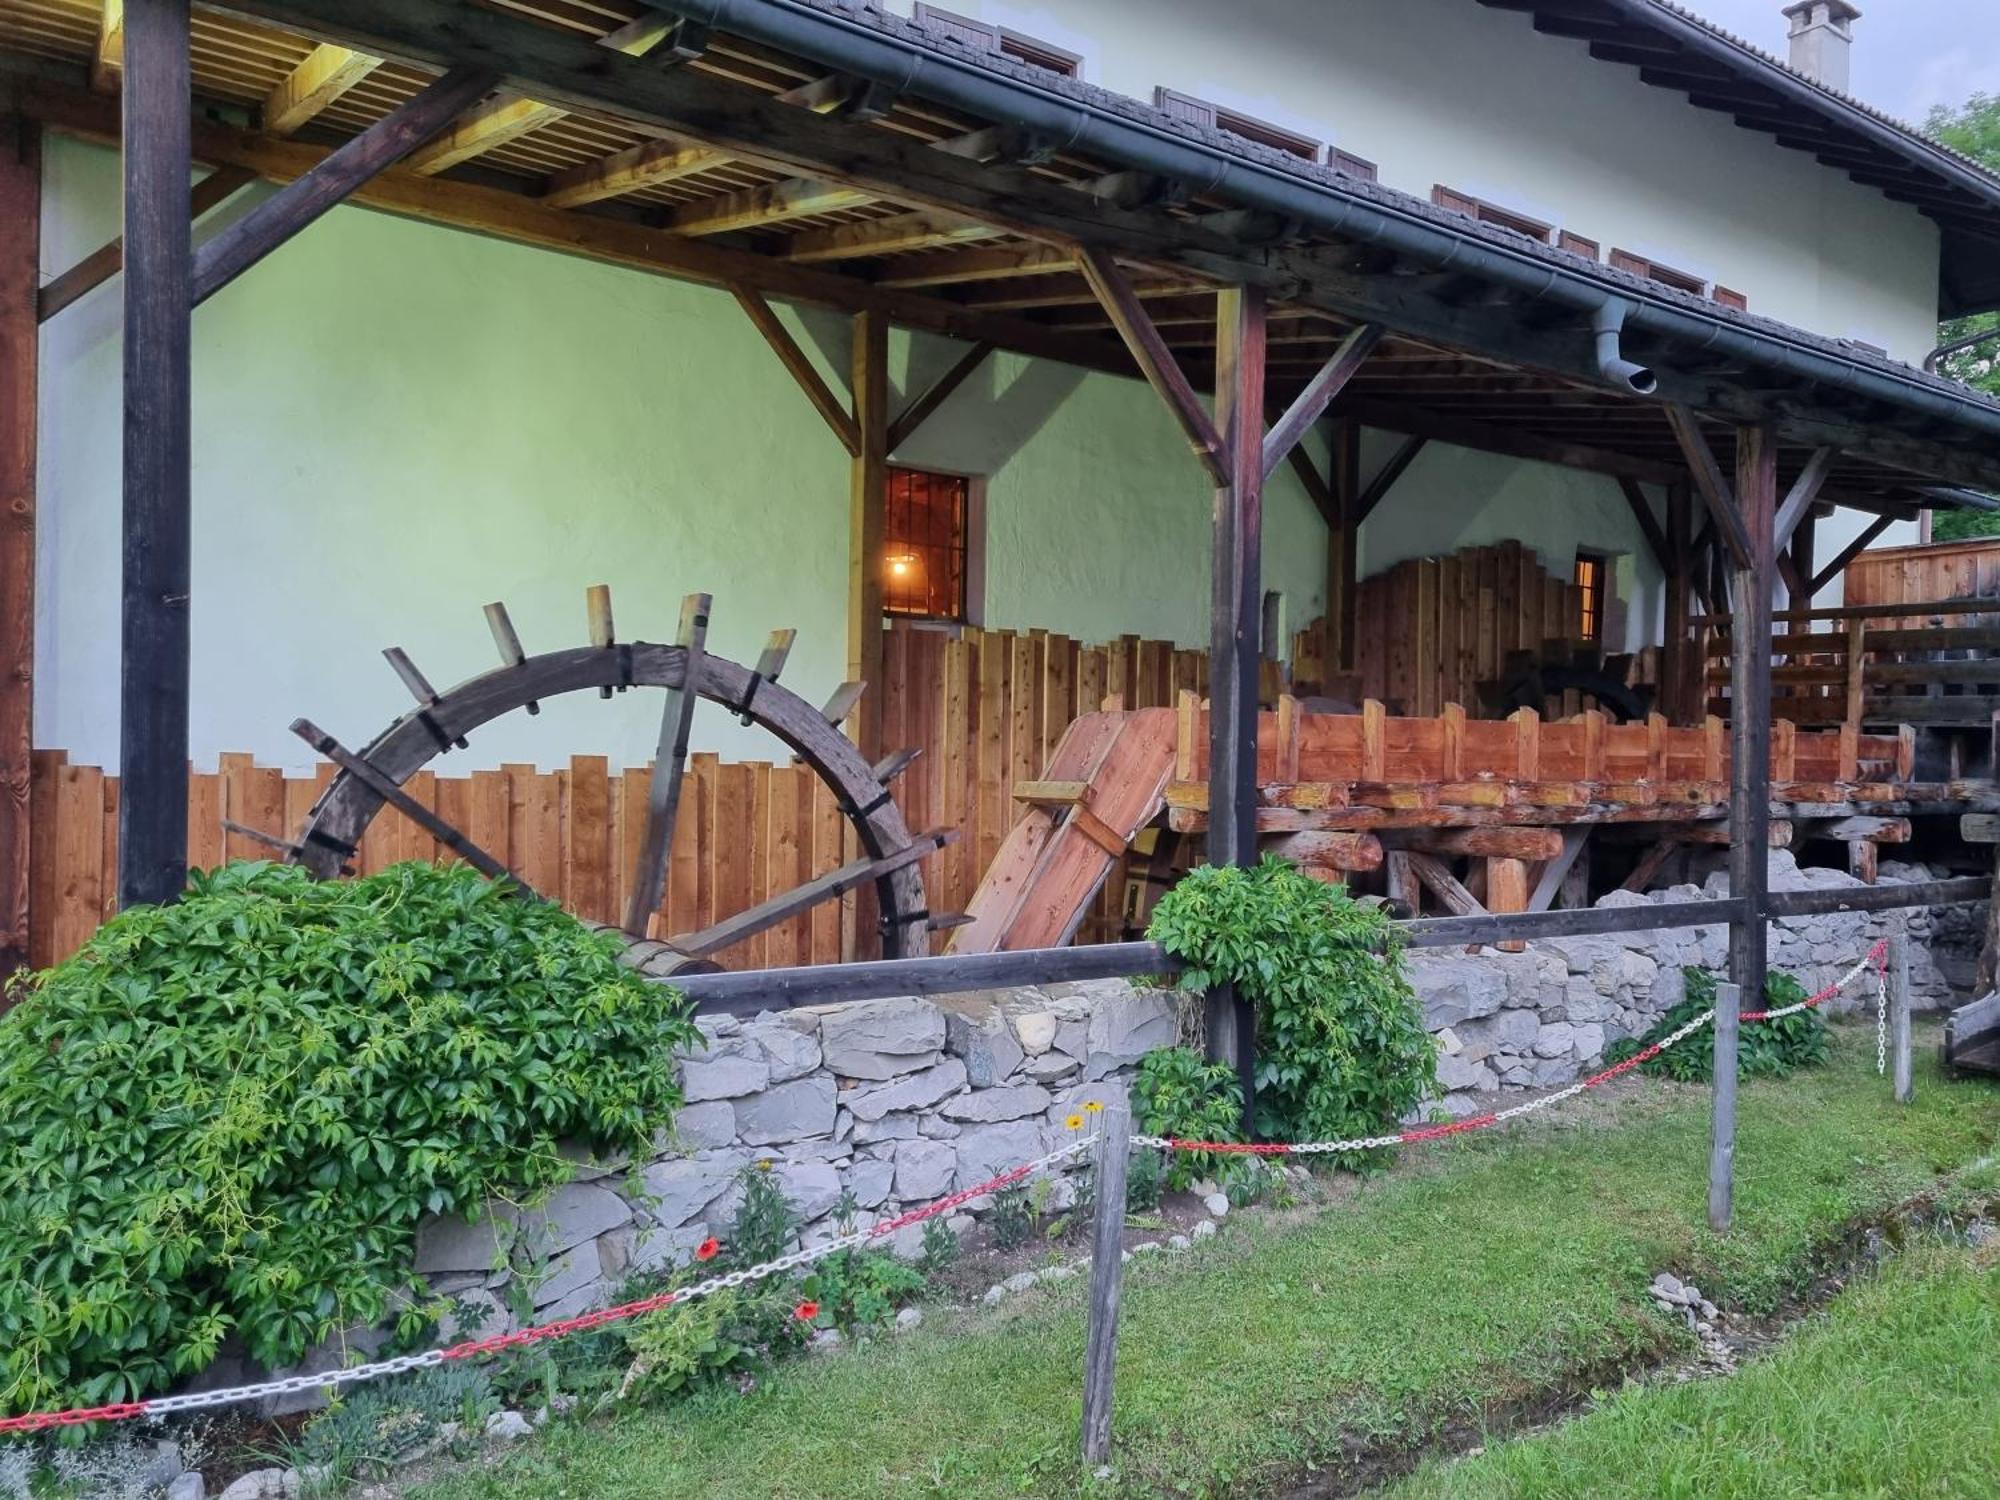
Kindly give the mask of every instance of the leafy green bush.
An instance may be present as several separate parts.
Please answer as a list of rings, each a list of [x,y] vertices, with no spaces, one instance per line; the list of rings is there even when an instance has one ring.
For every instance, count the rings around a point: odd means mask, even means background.
[[[653,1310],[633,1322],[624,1340],[634,1360],[625,1381],[625,1392],[645,1397],[681,1397],[718,1377],[755,1369],[761,1361],[743,1304],[747,1299],[727,1287],[703,1297]]]
[[[1153,1050],[1141,1060],[1133,1085],[1133,1107],[1141,1133],[1174,1139],[1233,1142],[1241,1140],[1241,1090],[1234,1068],[1225,1063],[1207,1061],[1191,1049],[1177,1046]],[[1208,1168],[1216,1153],[1177,1151],[1170,1153],[1164,1178],[1167,1189],[1182,1192]]]
[[[921,1271],[883,1252],[864,1249],[846,1249],[819,1261],[802,1283],[801,1294],[806,1301],[818,1303],[820,1320],[845,1332],[887,1324],[899,1308],[922,1293],[927,1282]]]
[[[1829,1039],[1826,1022],[1819,1010],[1808,1010],[1782,1018],[1745,1024],[1738,1035],[1739,1074],[1748,1077],[1776,1077],[1800,1067],[1821,1065],[1828,1057]],[[1605,1049],[1605,1059],[1610,1065],[1625,1061],[1646,1046],[1654,1044],[1714,1006],[1717,977],[1707,970],[1689,966],[1683,970],[1686,999],[1666,1012],[1643,1037],[1622,1039]],[[1697,1033],[1640,1066],[1640,1071],[1677,1081],[1705,1083],[1714,1078],[1712,1037],[1706,1031]],[[1764,1009],[1779,1009],[1805,999],[1807,993],[1796,977],[1769,971],[1766,980]]]
[[[500,1408],[487,1372],[477,1366],[457,1365],[420,1370],[380,1384],[357,1386],[337,1396],[332,1406],[312,1421],[286,1455],[289,1465],[324,1475],[323,1490],[360,1477],[374,1477],[437,1446],[449,1423],[465,1434],[479,1434],[487,1417]]]
[[[518,899],[473,871],[406,864],[354,882],[317,883],[297,868],[242,862],[194,879],[182,902],[120,913],[67,962],[27,980],[0,1033],[0,1410],[137,1397],[207,1365],[232,1330],[260,1362],[287,1365],[335,1328],[380,1322],[410,1278],[415,1226],[424,1214],[476,1211],[489,1196],[527,1197],[568,1175],[556,1143],[575,1138],[603,1153],[644,1151],[680,1101],[672,1052],[695,1037],[682,998],[617,963],[617,939],[593,933],[555,907]],[[415,1330],[424,1314],[407,1305],[401,1318]]]
[[[1403,969],[1396,931],[1380,910],[1355,903],[1342,888],[1315,881],[1274,857],[1253,868],[1201,866],[1178,883],[1156,906],[1149,934],[1185,963],[1182,986],[1198,991],[1229,983],[1257,1006],[1259,1021],[1255,1128],[1266,1139],[1295,1141],[1357,1137],[1373,1133],[1414,1109],[1434,1080],[1434,1047]]]

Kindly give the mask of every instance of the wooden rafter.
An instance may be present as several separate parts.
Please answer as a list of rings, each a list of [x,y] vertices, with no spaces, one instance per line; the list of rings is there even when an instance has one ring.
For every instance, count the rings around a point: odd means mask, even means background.
[[[93,50],[90,71],[91,88],[104,93],[114,93],[118,90],[123,67],[125,22],[124,13],[124,0],[102,0],[97,37]]]
[[[1264,437],[1262,447],[1263,474],[1266,480],[1363,366],[1386,332],[1380,325],[1364,324],[1351,331]]]
[[[993,351],[993,344],[981,342],[970,349],[890,423],[887,432],[887,451],[893,453],[912,437],[921,426],[985,361]]]
[[[1833,464],[1839,457],[1838,450],[1822,446],[1812,454],[1803,470],[1778,507],[1774,525],[1776,547],[1783,552],[1792,536],[1819,498]]]
[[[1809,594],[1816,594],[1841,574],[1854,559],[1895,522],[1896,516],[1884,515],[1878,517],[1837,553],[1835,557],[1810,580]]]
[[[266,134],[283,137],[298,130],[381,66],[381,59],[340,46],[320,44],[268,93],[263,107],[262,122]]]
[[[775,183],[757,185],[677,207],[668,213],[664,227],[674,233],[687,236],[701,236],[770,227],[803,218],[860,206],[872,201],[871,194],[860,189],[819,179],[794,178]]]
[[[451,127],[409,156],[405,168],[424,176],[439,173],[527,134],[564,115],[564,110],[531,99],[502,94],[485,101],[452,122]]]
[[[738,303],[797,384],[852,457],[861,454],[861,437],[854,417],[843,400],[830,388],[804,351],[779,319],[767,300],[759,292],[737,287],[735,294]]]
[[[993,230],[961,216],[922,211],[867,222],[841,225],[796,234],[785,246],[785,258],[796,263],[813,263],[905,253],[992,238]]]
[[[1670,543],[1653,512],[1651,504],[1638,482],[1628,477],[1620,476],[1617,481],[1621,492],[1646,541],[1650,553],[1664,573],[1671,575],[1675,569],[1675,561]]]
[[[1360,492],[1354,506],[1354,525],[1364,523],[1427,445],[1430,440],[1422,435],[1413,435],[1406,438]]]
[[[988,340],[1008,349],[1120,375],[1132,374],[1129,358],[1115,341],[1079,335],[1014,316],[977,310],[937,297],[878,285],[817,267],[795,266],[724,244],[672,236],[623,219],[566,212],[503,189],[390,168],[360,184],[351,201],[426,223],[445,225],[725,290],[738,286],[841,312],[878,308],[902,327],[966,341]],[[282,184],[298,180],[335,153],[328,146],[256,135],[200,119],[193,128],[196,161],[245,167],[260,178]],[[13,99],[25,113],[67,133],[115,147],[120,129],[116,105],[76,89],[31,82],[18,89]]]
[[[1736,498],[1729,480],[1725,477],[1694,412],[1680,403],[1669,403],[1666,410],[1669,423],[1685,458],[1696,488],[1701,495],[1720,534],[1739,566],[1747,566],[1752,555],[1752,541],[1738,512]]]
[[[111,240],[41,287],[38,299],[38,318],[44,322],[117,274],[123,265],[124,243],[122,236]],[[214,170],[193,186],[190,195],[190,217],[197,220],[257,177],[255,173],[241,166],[225,165]]]
[[[1669,483],[1684,477],[1680,466],[1662,463],[1594,444],[1570,441],[1524,430],[1515,424],[1444,413],[1428,406],[1375,398],[1348,398],[1335,403],[1336,414],[1355,417],[1369,427],[1466,448],[1617,477],[1623,475],[1650,482]]]
[[[1161,397],[1211,477],[1221,486],[1230,483],[1230,469],[1224,440],[1189,380],[1149,317],[1129,279],[1109,254],[1090,247],[1079,251],[1078,265],[1095,295],[1099,299],[1144,376]]]
[[[1067,273],[1076,270],[1074,253],[1064,248],[1038,244],[1030,244],[957,251],[889,265],[875,281],[878,286],[902,288],[923,288]]]
[[[195,255],[193,299],[198,304],[352,194],[368,180],[409,153],[492,86],[491,74],[460,68],[449,73],[325,157],[319,164],[201,246]]]

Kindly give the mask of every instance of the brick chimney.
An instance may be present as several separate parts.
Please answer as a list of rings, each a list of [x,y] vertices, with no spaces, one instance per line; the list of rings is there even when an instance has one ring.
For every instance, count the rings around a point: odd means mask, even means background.
[[[1830,88],[1843,92],[1848,91],[1852,24],[1862,13],[1850,0],[1799,0],[1785,7],[1783,14],[1790,20],[1790,63],[1793,69]]]

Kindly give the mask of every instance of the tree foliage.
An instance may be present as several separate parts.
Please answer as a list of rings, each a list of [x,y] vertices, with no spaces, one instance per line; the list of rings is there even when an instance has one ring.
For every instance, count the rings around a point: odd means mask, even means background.
[[[1934,107],[1926,121],[1927,134],[2000,174],[2000,94],[1975,94],[1961,108]],[[1939,330],[1940,346],[1991,331],[1996,338],[1943,359],[1940,372],[1969,386],[2000,398],[2000,313],[1947,321]],[[1942,541],[2000,534],[2000,513],[1942,509],[1933,515],[1933,538]]]
[[[287,1365],[336,1329],[379,1322],[409,1289],[416,1225],[425,1214],[475,1211],[490,1197],[527,1197],[569,1175],[557,1143],[577,1139],[603,1152],[643,1151],[680,1101],[673,1051],[695,1037],[681,997],[620,965],[616,940],[466,869],[406,864],[354,882],[316,882],[298,868],[242,862],[195,878],[183,901],[121,912],[69,960],[18,985],[19,1002],[0,1024],[0,1411],[141,1397],[207,1365],[232,1332],[266,1365]]]

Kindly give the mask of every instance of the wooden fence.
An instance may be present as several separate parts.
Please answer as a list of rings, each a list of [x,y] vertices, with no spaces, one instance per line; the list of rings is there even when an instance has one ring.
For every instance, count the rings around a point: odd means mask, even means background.
[[[1853,608],[1909,603],[1916,606],[1907,616],[1876,615],[1873,622],[1882,628],[1917,628],[1930,623],[1926,606],[1936,601],[1994,599],[1994,611],[1986,616],[1968,615],[1950,622],[1962,626],[2000,626],[2000,537],[1865,550],[1856,556],[1844,571],[1844,605]]]

